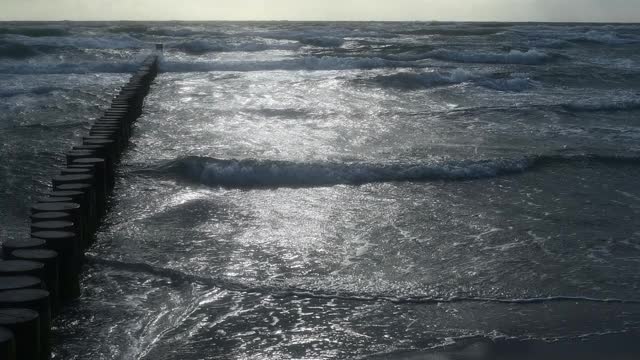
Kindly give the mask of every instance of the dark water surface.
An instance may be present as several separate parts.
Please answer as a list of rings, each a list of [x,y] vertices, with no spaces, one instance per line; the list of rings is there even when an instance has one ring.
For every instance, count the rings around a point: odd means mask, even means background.
[[[56,359],[637,359],[640,355],[640,123],[640,25],[431,23],[285,23],[0,23],[0,235],[12,238],[26,236],[30,203],[63,163],[63,153],[82,136],[140,60],[159,41],[166,45],[162,70],[147,100],[146,112],[136,125],[130,148],[119,167],[116,196],[83,275],[83,296],[55,323]]]

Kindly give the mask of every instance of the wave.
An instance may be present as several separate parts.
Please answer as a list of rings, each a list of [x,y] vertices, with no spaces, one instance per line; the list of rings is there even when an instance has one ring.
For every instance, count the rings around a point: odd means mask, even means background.
[[[193,156],[181,158],[149,170],[153,173],[167,174],[213,187],[244,188],[277,187],[305,187],[343,185],[360,185],[368,183],[408,181],[419,182],[444,180],[453,181],[471,180],[523,173],[536,167],[559,163],[597,162],[608,164],[623,164],[640,165],[640,156],[628,156],[583,154],[561,155],[550,155],[526,156],[518,158],[503,158],[483,160],[467,160],[413,164],[393,163],[386,164],[364,163],[292,162],[288,161],[219,159]]]
[[[437,72],[415,73],[409,73],[405,72],[392,75],[381,75],[373,78],[371,81],[384,87],[389,87],[403,89],[409,89],[428,88],[447,85],[463,83],[471,80],[475,78],[473,74],[467,71],[461,69],[457,69],[451,72]]]
[[[66,91],[66,89],[60,87],[46,86],[40,86],[42,87],[37,87],[30,89],[24,90],[26,89],[6,90],[0,90],[0,98],[7,98],[16,96],[27,95],[45,95],[57,91]]]
[[[304,58],[273,61],[232,61],[210,62],[185,62],[165,61],[161,62],[161,71],[166,72],[187,72],[236,71],[241,72],[287,70],[297,71],[304,70],[312,71],[319,70],[341,70],[413,67],[413,63],[387,60],[379,58],[316,57],[302,57]],[[13,64],[0,65],[0,73],[9,74],[61,74],[110,73],[129,73],[135,71],[140,64],[133,62],[95,62],[73,63],[48,63]]]
[[[166,61],[162,62],[161,67],[162,71],[167,72],[198,72],[221,71],[261,71],[284,70],[334,70],[367,69],[398,67],[410,67],[415,65],[407,62],[388,60],[377,58],[339,57],[318,57],[308,56],[302,58],[271,61],[233,61],[211,62],[184,62]]]
[[[155,276],[168,278],[177,283],[184,282],[201,284],[220,288],[231,291],[270,294],[277,298],[293,297],[327,299],[367,302],[389,302],[397,304],[426,304],[472,302],[530,305],[552,302],[582,302],[612,304],[640,304],[640,299],[599,298],[582,296],[552,296],[528,298],[504,298],[461,296],[440,297],[424,296],[403,297],[380,294],[341,292],[335,292],[327,293],[315,290],[268,285],[258,286],[235,281],[222,277],[210,277],[187,273],[179,270],[161,267],[145,263],[136,263],[110,259],[106,259],[87,254],[85,258],[91,264],[111,267],[115,269],[137,273],[145,273]]]
[[[296,41],[301,44],[319,47],[339,47],[343,45],[345,41],[344,37],[349,37],[358,36],[358,33],[352,30],[342,29],[333,29],[333,31],[328,31],[324,29],[322,30],[290,31],[283,31],[267,32],[246,34],[246,35],[257,36],[270,39]]]
[[[135,62],[89,62],[85,63],[44,63],[22,64],[15,64],[0,66],[0,74],[78,74],[101,73],[130,73],[135,71],[140,65]]]
[[[184,52],[188,54],[196,55],[200,55],[213,52],[255,52],[269,50],[296,50],[300,48],[300,45],[295,43],[283,44],[251,43],[230,44],[223,42],[213,42],[202,39],[198,39],[170,45],[166,48]]]
[[[456,180],[477,179],[522,172],[532,166],[530,159],[505,159],[425,164],[392,164],[299,162],[256,160],[226,160],[203,157],[187,157],[171,162],[161,168],[165,171],[210,186],[237,187],[304,187],[346,184],[358,185],[367,183],[401,181]]]
[[[640,100],[627,100],[625,101],[603,102],[594,101],[582,103],[565,104],[560,106],[563,110],[576,113],[585,112],[606,112],[627,111],[640,110]]]
[[[108,28],[106,31],[111,33],[122,34],[139,33],[143,33],[147,32],[149,28],[148,25],[140,24],[130,24],[126,25],[119,25]]]
[[[480,36],[495,35],[505,31],[505,28],[499,28],[483,27],[481,28],[429,28],[410,30],[401,32],[402,34],[411,35],[431,35],[454,36]]]
[[[591,30],[582,34],[573,36],[566,40],[577,43],[594,43],[612,45],[623,45],[636,44],[640,43],[640,39],[627,36],[623,37],[613,32],[609,32],[593,30]]]
[[[339,47],[343,45],[345,41],[343,38],[334,37],[328,36],[311,36],[307,37],[301,37],[297,39],[300,43],[313,46],[320,47]]]
[[[507,64],[514,64],[535,65],[542,64],[551,60],[551,56],[543,52],[534,49],[525,51],[512,50],[508,53],[471,52],[467,51],[457,51],[441,49],[435,50],[427,54],[426,57],[449,61],[469,63]]]
[[[25,27],[20,26],[16,27],[0,27],[0,34],[5,35],[9,34],[14,35],[21,35],[31,37],[41,37],[62,36],[66,36],[70,34],[69,30],[65,28],[57,27]]]
[[[474,83],[480,86],[500,91],[510,91],[517,92],[526,90],[530,88],[534,85],[533,81],[527,78],[493,78],[474,74],[463,69],[456,69],[450,72],[441,72],[411,73],[405,72],[392,75],[381,75],[374,78],[370,81],[383,87],[387,87],[412,90],[423,88],[429,88],[441,86],[453,85],[468,82]]]
[[[138,49],[151,46],[141,41],[128,35],[88,36],[56,36],[38,37],[34,38],[18,35],[6,36],[4,40],[8,43],[16,43],[28,47],[50,49],[62,48],[77,49]]]
[[[185,37],[197,35],[203,35],[205,34],[210,37],[213,36],[226,36],[227,34],[220,32],[210,30],[206,29],[201,29],[185,27],[175,28],[166,28],[150,28],[144,32],[146,35],[150,35],[168,37]]]
[[[117,34],[126,34],[134,36],[147,35],[165,37],[184,37],[203,34],[216,35],[220,33],[202,30],[196,30],[192,28],[184,27],[155,27],[148,24],[130,24],[126,25],[119,25],[111,27],[106,32]]]
[[[528,78],[521,78],[515,77],[517,78],[495,79],[483,79],[479,81],[479,84],[484,87],[499,91],[504,91],[519,92],[524,91],[530,89],[536,85],[536,82]]]
[[[24,44],[12,42],[4,42],[0,44],[0,58],[19,59],[24,59],[37,56],[43,54],[33,47]]]

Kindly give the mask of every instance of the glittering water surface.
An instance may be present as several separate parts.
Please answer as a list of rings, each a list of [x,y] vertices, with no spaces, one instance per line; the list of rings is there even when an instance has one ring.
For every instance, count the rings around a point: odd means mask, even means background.
[[[274,23],[16,25],[4,23],[0,35],[0,106],[1,157],[3,233],[11,238],[25,235],[30,201],[62,163],[62,153],[81,136],[153,41],[167,44],[161,74],[156,80],[119,169],[116,196],[85,268],[82,297],[55,323],[56,359],[562,359],[636,359],[640,351],[635,339],[640,331],[640,251],[639,128],[640,29],[637,25]]]

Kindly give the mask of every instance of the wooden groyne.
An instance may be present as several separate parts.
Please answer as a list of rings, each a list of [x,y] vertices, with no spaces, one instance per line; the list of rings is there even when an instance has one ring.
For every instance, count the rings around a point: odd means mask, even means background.
[[[80,144],[76,145],[66,153],[66,166],[51,180],[51,189],[42,195],[31,208],[31,234],[23,239],[6,241],[2,245],[3,261],[0,261],[0,360],[40,360],[51,358],[50,341],[51,321],[63,307],[79,297],[81,292],[79,280],[85,251],[95,240],[95,233],[108,209],[107,205],[115,183],[115,168],[122,153],[127,147],[133,124],[141,114],[145,98],[158,72],[159,55],[154,54],[147,57],[139,68],[113,99],[110,106],[91,128]]]

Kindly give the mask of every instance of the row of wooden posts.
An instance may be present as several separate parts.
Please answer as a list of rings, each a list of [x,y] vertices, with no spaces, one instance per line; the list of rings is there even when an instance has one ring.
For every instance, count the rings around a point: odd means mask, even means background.
[[[133,123],[141,114],[145,96],[158,72],[158,55],[154,54],[146,58],[141,66],[113,99],[109,109],[93,124],[87,136],[83,137],[82,143],[66,153],[66,166],[52,180],[52,188],[37,199],[31,210],[31,235],[23,239],[7,240],[2,244],[3,259],[0,263],[0,359],[15,360],[41,360],[51,358],[51,321],[62,309],[80,296],[80,285],[79,278],[85,251],[95,242],[95,233],[107,211],[108,200],[115,183],[115,166],[128,143]]]

